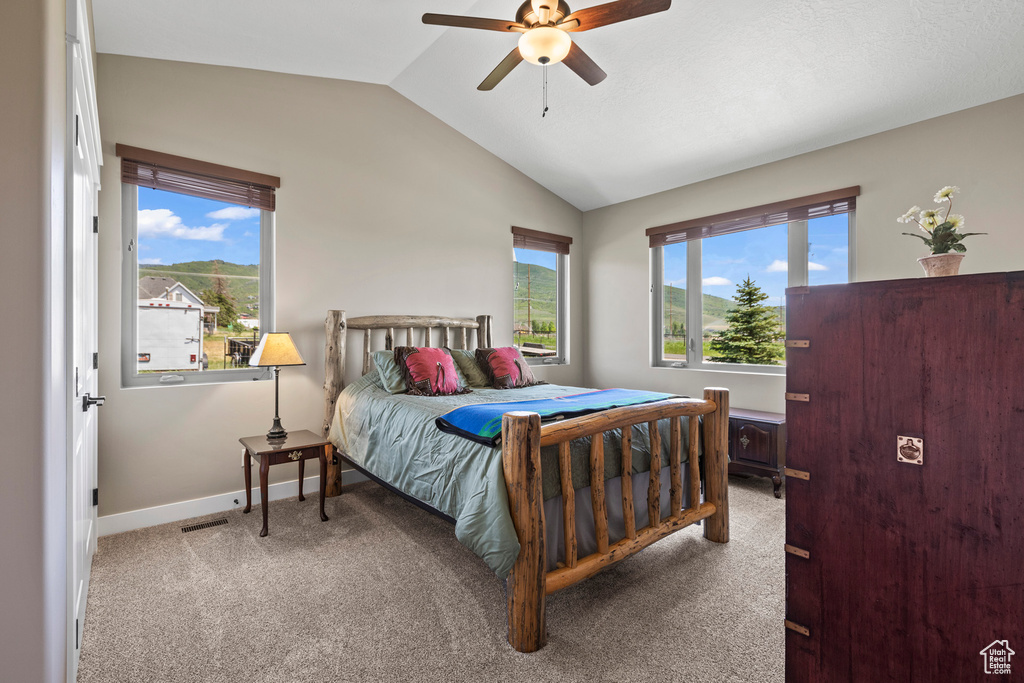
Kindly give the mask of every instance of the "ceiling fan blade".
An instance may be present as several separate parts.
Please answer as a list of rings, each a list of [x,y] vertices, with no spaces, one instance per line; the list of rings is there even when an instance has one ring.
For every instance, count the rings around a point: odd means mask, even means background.
[[[608,76],[574,41],[568,54],[562,61],[567,66],[592,86],[604,80]]]
[[[671,5],[671,0],[617,0],[617,1],[584,9],[570,14],[560,24],[566,24],[575,20],[579,23],[576,28],[565,28],[566,31],[583,31],[668,10]]]
[[[523,59],[518,47],[512,50],[484,80],[478,87],[478,90],[485,91],[491,90],[515,68]]]
[[[453,15],[448,15],[427,13],[423,15],[422,20],[424,24],[480,29],[507,32],[525,32],[527,28],[513,21],[505,21],[501,20]]]

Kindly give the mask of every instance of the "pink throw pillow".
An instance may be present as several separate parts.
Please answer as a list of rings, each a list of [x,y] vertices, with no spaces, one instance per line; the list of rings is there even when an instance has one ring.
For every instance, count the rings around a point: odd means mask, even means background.
[[[453,358],[448,350],[443,348],[417,347],[400,346],[394,349],[394,357],[396,363],[404,375],[409,394],[415,395],[432,396],[472,393],[460,383]]]
[[[478,364],[487,374],[492,387],[498,389],[507,389],[531,386],[545,383],[536,379],[520,351],[514,347],[504,347],[476,349],[476,356]]]

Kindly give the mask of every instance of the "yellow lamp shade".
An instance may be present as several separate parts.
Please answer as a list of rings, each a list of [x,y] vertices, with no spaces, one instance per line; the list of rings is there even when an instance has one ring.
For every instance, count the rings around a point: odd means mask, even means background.
[[[249,362],[250,366],[257,367],[306,365],[292,340],[289,333],[283,332],[265,334],[260,341]]]
[[[528,62],[539,65],[558,63],[566,57],[571,49],[572,41],[566,32],[549,26],[540,26],[522,34],[519,40],[519,50],[523,58]]]

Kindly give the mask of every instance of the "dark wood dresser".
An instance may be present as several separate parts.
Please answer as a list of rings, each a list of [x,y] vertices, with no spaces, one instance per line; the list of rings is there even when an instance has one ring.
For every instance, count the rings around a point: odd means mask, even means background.
[[[1024,273],[1003,273],[788,289],[787,412],[786,680],[795,682],[1000,681],[1016,677],[985,674],[989,645],[1022,653],[1011,660],[1013,673],[1024,678]]]
[[[785,464],[786,416],[782,414],[734,408],[730,408],[729,429],[729,474],[745,474],[771,478],[774,485],[774,494],[777,499],[781,497],[782,472]]]

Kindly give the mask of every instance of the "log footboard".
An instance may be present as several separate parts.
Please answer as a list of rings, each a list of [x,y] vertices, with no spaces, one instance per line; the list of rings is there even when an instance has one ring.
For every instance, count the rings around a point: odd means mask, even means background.
[[[704,537],[721,544],[729,541],[727,473],[728,393],[726,389],[705,389],[703,399],[676,399],[614,409],[542,426],[537,413],[509,412],[502,417],[502,458],[511,515],[522,548],[507,581],[508,641],[519,652],[536,651],[546,644],[545,596],[584,579],[680,529],[704,519]],[[362,331],[362,372],[371,370],[374,341],[388,351],[401,341],[410,346],[422,339],[426,347],[439,340],[441,345],[469,349],[473,341],[478,349],[492,346],[491,316],[481,315],[474,319],[443,316],[388,315],[348,318],[343,310],[329,310],[325,325],[324,435],[329,431],[344,383],[348,331]],[[598,435],[614,430],[620,431],[622,447],[622,502],[625,537],[610,544],[604,482],[604,437],[592,438],[589,463],[597,552],[580,559],[575,534],[575,506],[569,443],[573,439]],[[557,444],[562,485],[566,557],[557,570],[546,571],[545,534],[540,448]],[[702,416],[705,459],[705,500],[701,503],[697,450],[698,420],[689,420],[689,508],[682,509],[681,424],[674,418],[669,436],[669,514],[662,519],[660,488],[661,466],[659,419]],[[647,500],[634,503],[632,484],[632,426],[648,423],[653,454]],[[341,469],[338,457],[328,464],[328,497],[341,493]],[[646,505],[651,523],[643,529],[636,529],[635,505]]]
[[[502,431],[503,467],[508,493],[510,511],[522,549],[507,580],[508,642],[519,652],[533,652],[546,645],[545,596],[589,577],[674,532],[704,519],[704,536],[714,542],[728,542],[727,437],[729,400],[727,389],[709,388],[704,391],[704,399],[671,399],[643,405],[618,408],[541,427],[537,413],[511,412],[503,416]],[[540,467],[540,447],[557,444],[559,451],[566,555],[561,567],[546,571],[543,500]],[[571,484],[569,440],[591,436],[590,458],[591,488],[598,552],[578,559],[574,528],[575,497]],[[623,445],[622,484],[625,538],[609,546],[607,507],[605,503],[603,432],[620,430]],[[648,499],[649,525],[639,531],[635,527],[633,493],[631,484],[632,454],[632,426],[648,423],[652,453]],[[660,489],[660,436],[656,421],[671,417],[669,460],[669,515],[662,519]],[[681,416],[689,416],[689,508],[682,508]],[[697,445],[697,416],[704,416],[705,502],[700,502]]]

